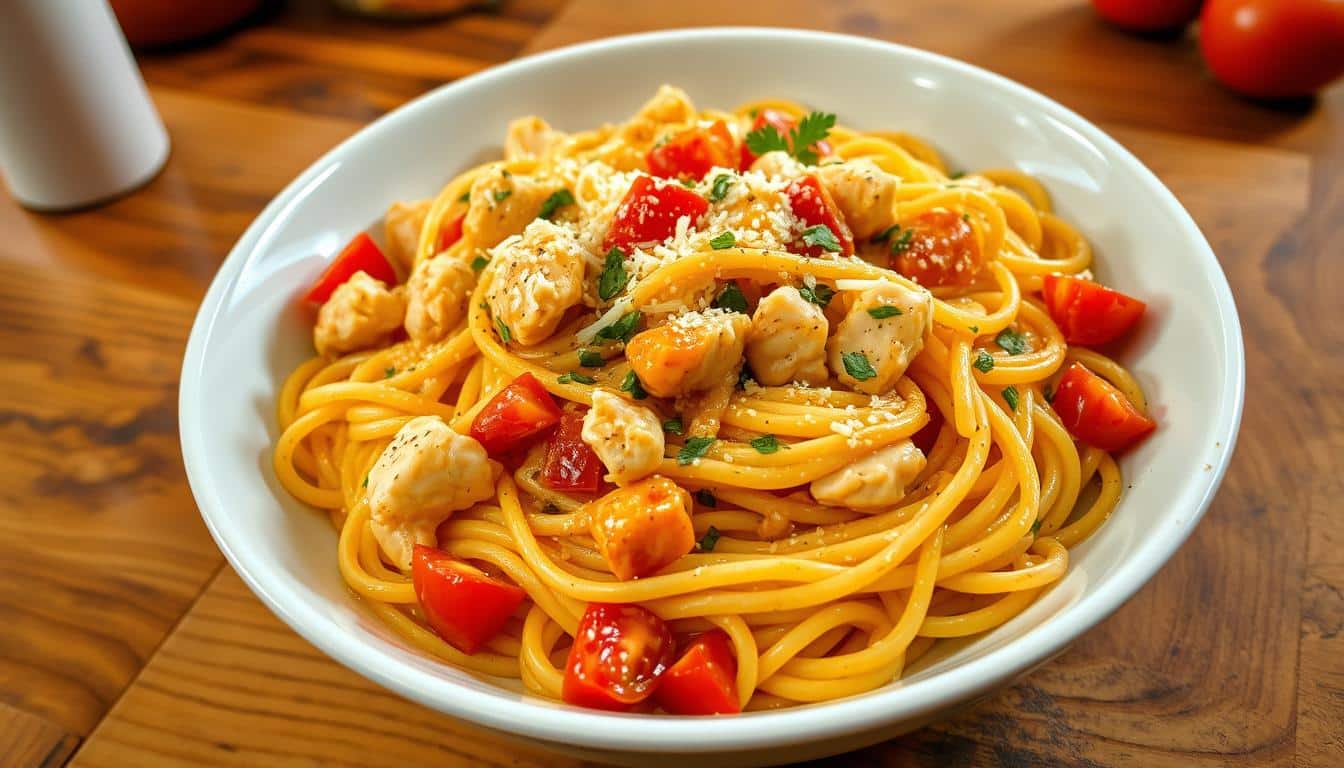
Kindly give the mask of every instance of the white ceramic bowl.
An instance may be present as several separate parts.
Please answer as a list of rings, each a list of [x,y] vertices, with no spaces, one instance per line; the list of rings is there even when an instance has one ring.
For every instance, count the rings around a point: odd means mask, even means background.
[[[1173,195],[1132,155],[1089,122],[1033,91],[980,69],[926,52],[854,37],[783,30],[721,29],[670,32],[612,39],[525,58],[442,87],[373,123],[310,167],[265,209],[228,256],[201,307],[186,352],[180,394],[181,439],[191,487],[218,546],[258,596],[295,630],[335,659],[409,699],[514,736],[603,759],[648,764],[654,754],[701,753],[697,762],[783,762],[843,751],[897,735],[1009,682],[1060,651],[1131,597],[1184,542],[1209,503],[1231,454],[1242,411],[1244,367],[1240,328],[1229,287],[1207,242]],[[325,516],[290,499],[270,470],[275,395],[286,372],[311,353],[308,321],[294,300],[351,234],[375,224],[390,201],[430,196],[455,172],[498,153],[507,120],[533,112],[570,131],[628,115],[664,81],[682,86],[700,104],[727,108],[751,98],[786,97],[839,114],[842,123],[862,128],[907,130],[930,138],[957,169],[1013,165],[1044,181],[1063,216],[1077,223],[1095,246],[1099,278],[1149,302],[1149,314],[1125,356],[1150,394],[1161,430],[1121,461],[1128,489],[1110,521],[1074,552],[1067,576],[1018,618],[881,690],[839,701],[782,711],[713,719],[603,714],[538,699],[505,686],[483,682],[409,649],[353,599],[336,571],[334,534]]]

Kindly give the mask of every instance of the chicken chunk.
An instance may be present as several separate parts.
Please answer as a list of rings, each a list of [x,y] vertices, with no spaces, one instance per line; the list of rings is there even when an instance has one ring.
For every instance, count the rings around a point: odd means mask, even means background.
[[[406,308],[404,292],[397,288],[389,289],[386,284],[362,271],[358,271],[333,291],[330,297],[319,309],[313,331],[314,345],[319,355],[342,354],[386,343],[393,331],[402,324]]]
[[[904,497],[906,488],[926,466],[926,456],[908,439],[881,449],[851,465],[811,482],[811,491],[814,498],[824,505],[848,507],[858,509],[875,509],[894,505]]]
[[[828,365],[842,383],[858,391],[870,394],[881,394],[890,390],[905,372],[912,360],[923,348],[925,335],[931,330],[932,312],[932,296],[926,291],[890,282],[884,282],[859,294],[827,345]]]
[[[660,419],[653,411],[599,388],[593,392],[592,407],[584,417],[581,437],[594,451],[608,470],[607,480],[623,486],[655,472],[663,459],[665,443]]]
[[[398,264],[408,273],[412,268],[423,224],[432,204],[430,199],[408,202],[394,202],[384,216],[384,230],[387,247],[385,253],[394,264]]]
[[[798,381],[814,385],[823,384],[830,375],[826,365],[827,319],[819,306],[804,299],[797,288],[783,285],[761,299],[754,313],[745,351],[754,378],[763,385],[776,386]]]
[[[468,297],[476,282],[476,274],[466,262],[459,258],[445,254],[424,260],[416,265],[407,284],[407,304],[405,326],[410,337],[419,343],[426,344],[440,340],[459,323],[465,312]]]
[[[666,324],[638,333],[626,347],[627,359],[646,391],[660,397],[673,397],[708,388],[731,376],[741,360],[751,322],[746,315],[721,309],[679,314]]]
[[[696,118],[697,113],[688,95],[681,89],[666,84],[661,86],[654,96],[642,106],[638,112],[621,128],[620,134],[623,139],[641,149],[646,149],[654,143],[662,127],[689,123]]]
[[[485,450],[476,440],[453,431],[438,416],[425,416],[412,419],[400,429],[378,459],[368,476],[367,495],[373,532],[383,552],[403,571],[410,570],[412,551],[415,544],[436,545],[436,527],[455,511],[466,509],[493,496],[495,468],[489,461]]]
[[[554,183],[544,183],[530,176],[511,174],[501,169],[495,169],[483,173],[474,180],[469,193],[469,206],[463,222],[463,233],[476,247],[490,248],[512,235],[518,234],[536,217],[547,197],[559,188]]]
[[[564,134],[555,130],[544,120],[536,116],[527,116],[511,121],[508,126],[504,146],[504,156],[506,161],[540,157],[564,138]]]
[[[537,218],[522,233],[499,244],[493,251],[492,260],[496,262],[494,277],[487,300],[494,318],[508,328],[513,339],[523,346],[535,345],[549,338],[559,325],[568,309],[581,302],[583,296],[586,253],[571,229]]]
[[[590,532],[613,574],[624,581],[654,573],[689,552],[696,542],[689,512],[692,506],[690,494],[666,477],[655,475],[635,484],[618,489],[584,506],[581,510],[588,515]]]
[[[817,168],[818,176],[836,203],[856,240],[863,240],[886,230],[895,223],[894,204],[899,179],[866,159],[857,159],[841,163],[825,164]]]

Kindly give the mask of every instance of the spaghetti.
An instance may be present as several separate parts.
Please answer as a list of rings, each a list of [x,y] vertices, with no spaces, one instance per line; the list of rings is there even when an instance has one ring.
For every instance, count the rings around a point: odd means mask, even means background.
[[[732,112],[696,111],[682,92],[666,87],[628,122],[566,135],[531,117],[512,123],[503,158],[451,179],[432,201],[394,206],[387,219],[392,274],[357,276],[329,290],[315,330],[321,355],[297,367],[279,393],[274,471],[293,497],[327,511],[339,532],[337,564],[349,588],[413,646],[473,673],[519,679],[533,694],[599,706],[691,713],[773,708],[858,694],[891,682],[941,639],[973,636],[1005,623],[1067,572],[1070,550],[1104,523],[1121,495],[1115,436],[1082,418],[1108,402],[1151,427],[1139,385],[1119,364],[1070,340],[1101,322],[1061,306],[1060,275],[1087,287],[1090,247],[1074,227],[1054,214],[1043,186],[1012,169],[950,175],[932,147],[906,133],[854,131],[788,101],[756,101]],[[610,686],[596,702],[576,695],[596,606],[640,607],[653,623],[621,648],[637,650],[667,632],[677,650],[712,632],[732,654],[704,668],[728,675],[731,701],[712,708],[664,670],[689,669],[669,647],[649,663],[643,686]],[[479,643],[461,639],[435,621],[408,545],[430,544],[486,582],[526,594]],[[565,421],[497,451],[482,421],[517,427],[517,412],[498,410],[528,374],[574,422],[570,460],[595,450],[609,479],[594,489],[554,482],[548,463],[565,448]],[[613,500],[655,481],[668,483],[660,505],[638,496],[639,514],[668,514],[648,533]],[[446,487],[431,503],[398,486],[401,471]],[[447,426],[435,448],[422,456],[411,432],[431,422]],[[671,231],[640,242],[626,230],[664,220]],[[688,195],[689,212],[658,208]],[[636,440],[652,441],[656,455],[638,455]],[[390,286],[409,271],[407,288]]]

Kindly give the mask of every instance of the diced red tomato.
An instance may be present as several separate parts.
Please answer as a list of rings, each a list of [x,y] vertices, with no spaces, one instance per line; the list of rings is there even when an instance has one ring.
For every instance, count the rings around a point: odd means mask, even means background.
[[[397,284],[397,274],[382,252],[367,233],[361,232],[354,237],[343,249],[304,297],[304,301],[319,304],[325,303],[337,287],[344,283],[357,272],[362,271],[374,278],[382,281],[390,286]]]
[[[491,577],[476,568],[433,547],[416,545],[413,550],[412,573],[414,590],[421,609],[430,627],[449,644],[466,654],[472,654],[500,631],[527,594],[519,587]]]
[[[691,217],[692,223],[708,209],[708,202],[702,197],[678,184],[658,181],[646,176],[638,176],[619,205],[603,245],[604,251],[616,247],[629,254],[636,246],[647,246],[660,243],[674,234],[678,220],[683,216]]]
[[[1156,423],[1139,412],[1129,400],[1115,387],[1076,361],[1069,367],[1057,386],[1052,405],[1067,430],[1078,439],[1088,444],[1107,451],[1120,451],[1136,443],[1156,428]]]
[[[675,657],[675,642],[669,628],[658,616],[638,605],[590,603],[580,623],[567,660],[561,695],[567,703],[598,709],[622,711],[648,698]]]
[[[561,410],[540,382],[531,373],[523,373],[493,396],[473,420],[469,432],[492,456],[517,448],[527,439],[548,430],[560,421]]]
[[[1089,345],[1104,344],[1119,337],[1131,329],[1144,313],[1146,306],[1144,302],[1086,279],[1066,276],[1049,275],[1044,278],[1042,296],[1050,315],[1070,344]]]
[[[941,412],[930,401],[927,410],[931,420],[910,438],[915,446],[927,455],[935,443],[945,421]]]
[[[839,242],[842,254],[848,256],[854,253],[853,235],[830,194],[817,177],[809,175],[796,180],[785,190],[793,212],[806,227],[825,225]],[[794,245],[794,251],[815,257],[827,251],[821,245],[810,245],[800,241]]]
[[[605,468],[598,456],[581,438],[584,415],[568,410],[562,416],[557,429],[548,442],[541,477],[542,484],[553,490],[588,492],[596,492],[600,487]]]
[[[737,666],[730,639],[722,630],[714,630],[695,637],[677,662],[670,667],[662,677],[655,694],[655,700],[669,714],[692,715],[736,714],[741,712],[735,681]]]
[[[768,124],[774,126],[778,133],[787,140],[790,132],[797,124],[797,119],[781,111],[767,108],[760,111],[753,122],[750,130],[756,130]],[[757,158],[750,150],[744,142],[741,147],[739,158],[739,169],[744,171],[748,169]],[[833,152],[830,143],[823,139],[813,144],[812,148],[820,158],[828,156]]]
[[[687,178],[699,180],[714,167],[733,168],[734,156],[734,140],[724,121],[716,121],[707,128],[693,127],[676,134],[663,144],[651,149],[646,157],[652,176],[666,178]]]
[[[461,239],[463,232],[463,224],[465,217],[464,213],[441,225],[437,245],[437,252],[441,252],[447,249]]]
[[[892,235],[895,270],[926,287],[968,285],[972,283],[983,265],[983,260],[971,226],[957,213],[950,211],[929,211],[918,215],[909,226],[911,232],[908,239],[903,239],[905,231]]]

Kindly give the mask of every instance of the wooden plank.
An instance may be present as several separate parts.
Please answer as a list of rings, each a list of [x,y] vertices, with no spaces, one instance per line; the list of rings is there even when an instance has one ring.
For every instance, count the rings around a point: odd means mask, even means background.
[[[56,768],[64,764],[79,742],[79,737],[41,718],[0,702],[0,734],[4,734],[4,738],[0,739],[0,768]]]

